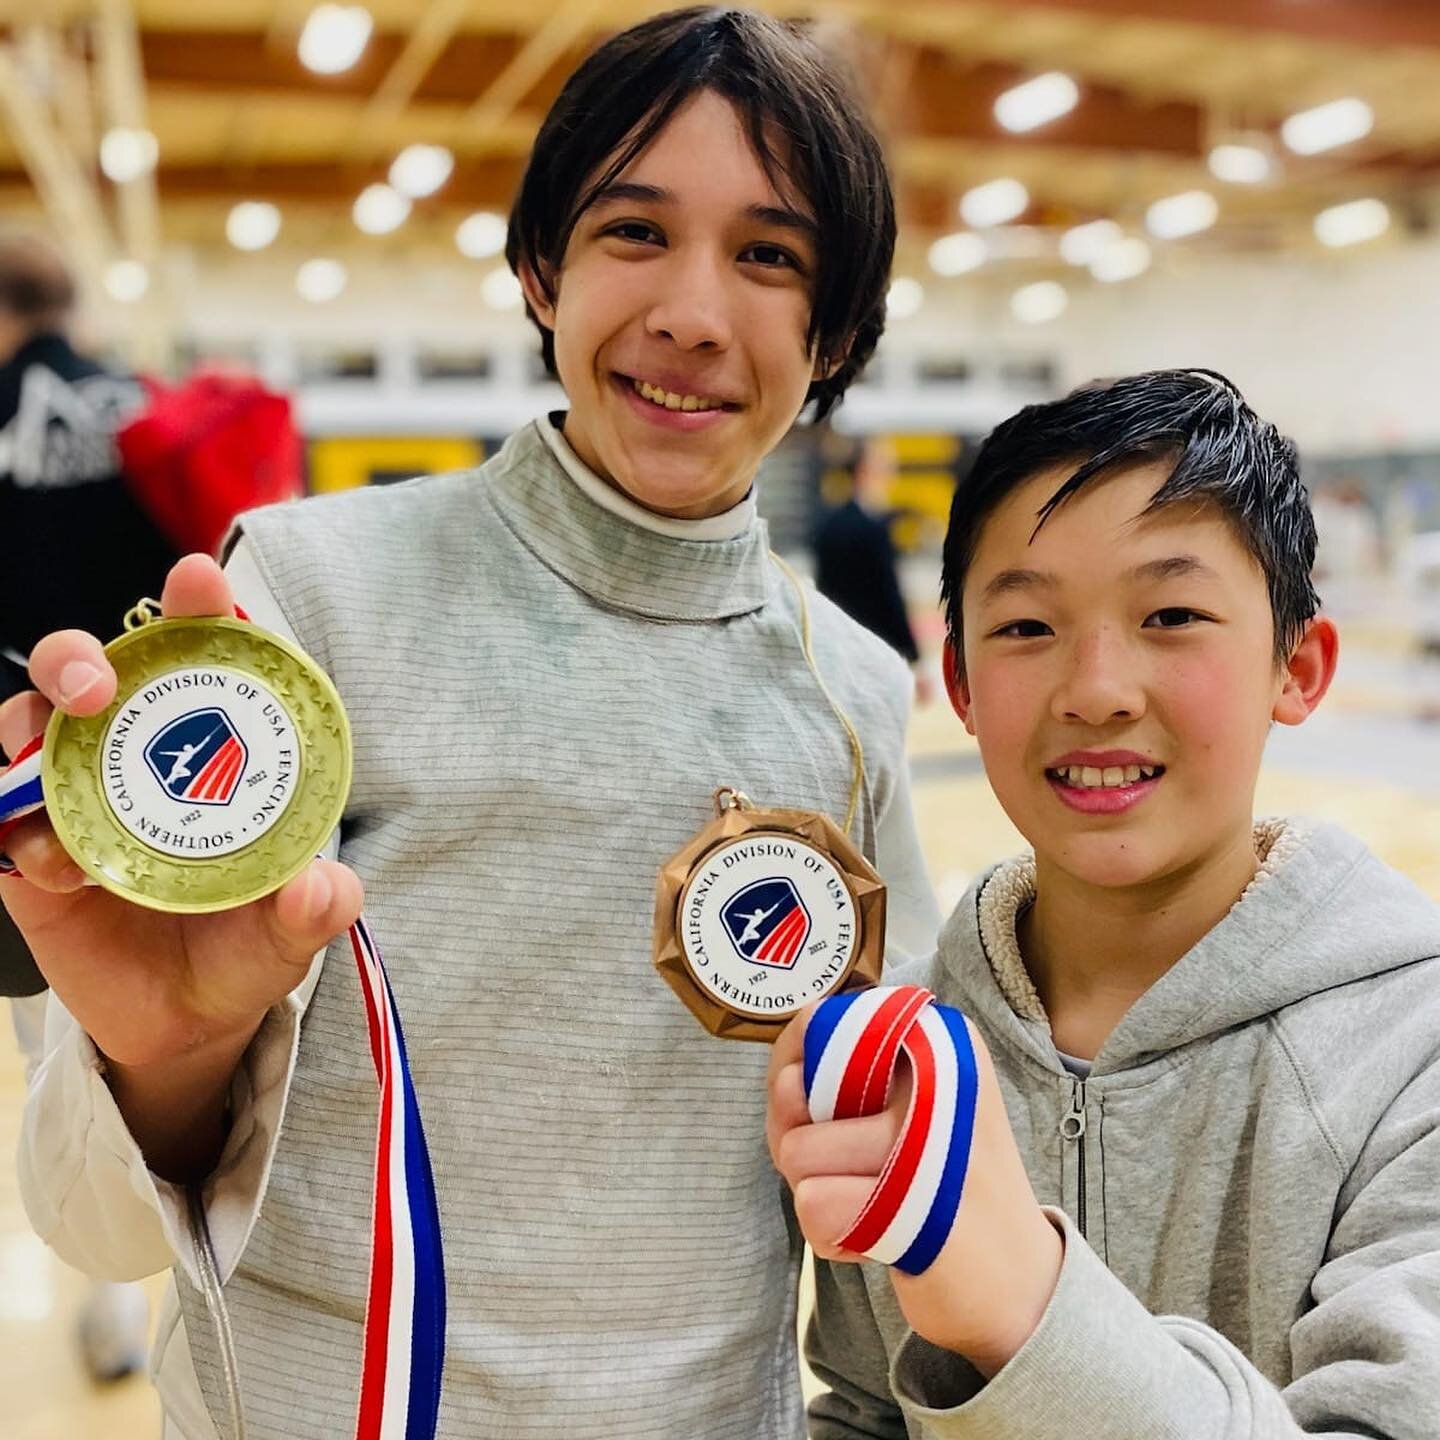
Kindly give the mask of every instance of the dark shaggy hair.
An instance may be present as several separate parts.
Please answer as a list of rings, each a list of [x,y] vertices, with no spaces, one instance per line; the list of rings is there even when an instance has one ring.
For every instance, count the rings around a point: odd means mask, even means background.
[[[686,101],[700,90],[712,90],[736,106],[760,163],[778,189],[786,181],[811,207],[820,239],[807,342],[824,364],[838,366],[829,378],[812,383],[807,397],[820,419],[834,407],[871,355],[882,332],[896,226],[893,197],[881,147],[839,65],[796,28],[750,10],[698,6],[661,15],[618,34],[593,53],[571,76],[540,128],[510,219],[506,254],[513,271],[527,263],[550,295],[572,231],[589,204],[645,149]],[[545,366],[555,375],[553,335],[526,306],[541,333]]]
[[[1294,443],[1254,413],[1229,379],[1209,370],[1164,370],[1084,386],[1057,401],[1026,407],[996,428],[980,447],[971,471],[955,490],[944,548],[942,596],[948,631],[958,657],[963,657],[961,595],[984,522],[1010,493],[1040,472],[1068,463],[1076,467],[1037,513],[1036,534],[1059,505],[1090,482],[1137,463],[1173,458],[1174,469],[1152,497],[1145,514],[1179,501],[1208,501],[1225,513],[1265,576],[1273,614],[1276,662],[1284,663],[1320,603],[1311,579],[1317,539],[1308,490],[1302,482]]]
[[[74,283],[64,259],[53,245],[36,235],[18,234],[0,238],[0,307],[34,330],[56,327],[63,323],[74,305],[76,297]]]

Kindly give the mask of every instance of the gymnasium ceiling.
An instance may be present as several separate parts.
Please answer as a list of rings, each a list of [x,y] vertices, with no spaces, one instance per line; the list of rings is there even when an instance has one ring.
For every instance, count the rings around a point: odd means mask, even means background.
[[[667,6],[630,0],[366,0],[376,27],[358,64],[338,76],[314,75],[298,62],[297,43],[311,0],[0,0],[0,213],[42,207],[96,267],[117,256],[155,257],[164,246],[224,247],[225,215],[238,199],[267,199],[282,208],[284,246],[410,259],[450,244],[457,222],[474,209],[506,210],[539,119],[566,74],[596,39]],[[1020,221],[1030,236],[1104,216],[1137,230],[1153,199],[1205,187],[1221,202],[1219,223],[1182,244],[1249,254],[1317,247],[1310,225],[1319,208],[1362,196],[1384,199],[1396,219],[1392,233],[1425,226],[1440,171],[1440,0],[813,0],[809,5],[776,0],[762,8],[817,20],[834,43],[846,47],[866,81],[895,165],[906,256],[913,262],[936,236],[958,228],[957,200],[969,187],[1001,175],[1023,180],[1032,202]],[[1206,169],[1210,146],[1246,132],[1274,138],[1288,113],[1344,96],[1362,97],[1375,111],[1367,138],[1307,159],[1283,150],[1277,177],[1259,186],[1224,185]],[[446,144],[457,157],[453,176],[392,235],[364,236],[350,220],[351,203],[407,143]],[[991,113],[995,96],[1026,78],[1060,69],[1080,84],[1080,103],[1067,115],[1023,136],[1005,133]],[[156,171],[118,187],[102,176],[96,162],[98,136],[115,124],[149,128],[159,140]]]

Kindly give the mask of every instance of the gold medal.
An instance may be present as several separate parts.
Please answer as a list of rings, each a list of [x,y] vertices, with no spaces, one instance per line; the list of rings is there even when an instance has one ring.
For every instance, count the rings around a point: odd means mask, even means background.
[[[168,912],[197,913],[242,906],[279,888],[320,852],[343,813],[351,778],[350,730],[339,696],[323,671],[294,645],[250,623],[222,618],[157,619],[146,601],[127,616],[126,633],[105,648],[119,680],[115,701],[100,715],[80,719],[56,711],[46,731],[41,774],[46,807],[57,837],[81,869],[101,886],[137,904]]]
[[[710,1033],[727,1038],[770,1041],[801,1008],[841,989],[877,983],[883,960],[885,889],[873,867],[830,819],[813,811],[756,809],[742,793],[727,788],[716,792],[717,819],[664,865],[657,883],[653,961],[668,984]]]

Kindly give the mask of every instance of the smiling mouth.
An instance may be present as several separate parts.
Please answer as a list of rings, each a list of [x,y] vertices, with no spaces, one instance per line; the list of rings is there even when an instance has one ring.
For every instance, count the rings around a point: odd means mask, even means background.
[[[1122,766],[1096,767],[1070,765],[1045,770],[1046,778],[1067,788],[1078,790],[1120,789],[1157,779],[1165,773],[1164,765],[1131,765]]]
[[[626,384],[640,397],[660,409],[693,413],[732,411],[738,409],[737,405],[709,395],[673,392],[633,377],[618,375],[619,379]]]

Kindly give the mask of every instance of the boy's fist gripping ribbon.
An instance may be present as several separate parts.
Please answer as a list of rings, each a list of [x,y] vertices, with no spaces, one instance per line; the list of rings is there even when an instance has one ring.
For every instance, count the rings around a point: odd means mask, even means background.
[[[910,1059],[912,1092],[901,1132],[864,1207],[837,1245],[917,1276],[937,1258],[951,1230],[960,1203],[972,1141],[978,1084],[975,1054],[963,1016],[953,1008],[938,1004],[929,990],[915,986],[895,986],[848,992],[827,998],[811,1015],[804,1036],[803,1080],[813,1123],[872,1115],[884,1110],[901,1052]]]
[[[429,1440],[436,1432],[444,1360],[446,1292],[442,1241],[435,1184],[397,1008],[379,949],[362,915],[348,934],[361,982],[373,1062],[380,1091],[369,1284],[363,1338],[363,1365],[355,1430],[356,1440]],[[35,737],[0,776],[0,846],[16,822],[44,805],[41,776],[42,737]],[[0,875],[18,875],[18,870],[0,849]]]

